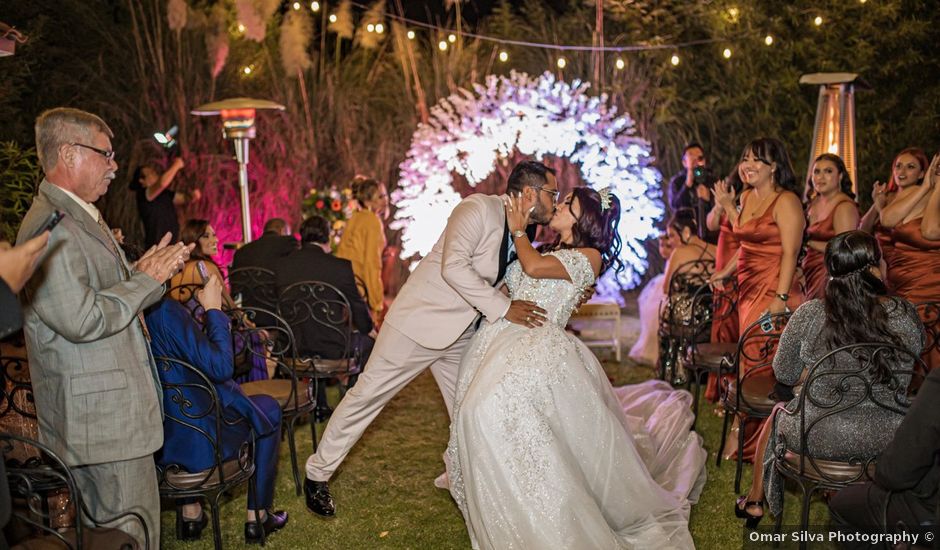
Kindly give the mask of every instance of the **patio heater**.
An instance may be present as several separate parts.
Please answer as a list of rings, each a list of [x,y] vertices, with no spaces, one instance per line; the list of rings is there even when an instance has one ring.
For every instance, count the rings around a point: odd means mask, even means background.
[[[853,184],[853,191],[857,193],[858,182],[857,175],[856,141],[854,96],[856,88],[867,89],[871,88],[854,73],[814,73],[804,75],[799,79],[800,84],[818,85],[820,87],[813,136],[807,168],[808,173],[811,169],[813,161],[822,153],[831,153],[840,156],[845,163]]]
[[[223,123],[223,137],[233,141],[235,150],[235,157],[238,163],[238,171],[243,240],[243,245],[251,241],[251,224],[249,204],[248,172],[249,154],[249,141],[256,136],[255,119],[256,111],[268,109],[284,110],[285,106],[266,100],[247,98],[232,98],[201,105],[190,112],[195,116],[213,116],[220,115]]]

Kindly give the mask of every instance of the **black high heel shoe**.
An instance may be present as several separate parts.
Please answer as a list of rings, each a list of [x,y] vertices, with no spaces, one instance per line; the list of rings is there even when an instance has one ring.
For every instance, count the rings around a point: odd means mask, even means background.
[[[762,519],[764,515],[753,515],[746,511],[748,507],[755,506],[759,506],[763,510],[764,504],[762,500],[756,501],[747,501],[745,496],[741,496],[736,500],[734,508],[735,516],[738,518],[745,519],[745,526],[749,529],[755,529]],[[743,504],[743,508],[740,506]]]
[[[176,535],[178,540],[185,541],[195,541],[200,539],[202,532],[208,524],[208,517],[203,509],[199,518],[192,520],[187,519],[183,517],[182,511],[182,507],[177,507],[176,524]]]

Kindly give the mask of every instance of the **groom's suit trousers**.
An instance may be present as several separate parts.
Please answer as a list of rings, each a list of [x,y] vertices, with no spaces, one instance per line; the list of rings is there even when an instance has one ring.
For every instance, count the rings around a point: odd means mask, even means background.
[[[308,458],[306,465],[307,477],[316,481],[328,481],[370,424],[393,397],[424,370],[430,368],[443,396],[449,416],[453,414],[452,409],[455,398],[458,369],[462,355],[474,331],[474,324],[470,325],[452,345],[440,350],[425,348],[390,325],[385,324],[379,333],[372,354],[364,371],[353,388],[349,390],[331,416],[316,453]]]

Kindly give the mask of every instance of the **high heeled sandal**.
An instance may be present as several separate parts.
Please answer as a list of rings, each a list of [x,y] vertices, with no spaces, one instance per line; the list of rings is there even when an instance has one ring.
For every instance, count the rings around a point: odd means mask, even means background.
[[[736,500],[734,508],[736,518],[745,519],[745,526],[749,529],[755,529],[762,519],[764,514],[754,515],[746,511],[748,508],[754,506],[758,506],[763,510],[764,504],[763,500],[753,501],[747,501],[745,496],[741,496]],[[741,504],[745,504],[742,509]]]

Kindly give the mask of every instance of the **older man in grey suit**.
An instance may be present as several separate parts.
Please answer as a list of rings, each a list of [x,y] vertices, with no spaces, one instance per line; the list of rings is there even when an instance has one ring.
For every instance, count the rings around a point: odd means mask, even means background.
[[[54,210],[66,215],[50,235],[48,249],[40,267],[23,294],[26,343],[38,417],[40,438],[71,465],[86,504],[97,518],[108,518],[127,511],[139,512],[148,524],[150,548],[159,548],[159,497],[152,453],[161,447],[163,441],[160,387],[141,312],[163,296],[163,283],[182,266],[191,248],[181,244],[167,246],[169,235],[130,267],[97,208],[92,204],[106,192],[117,168],[110,140],[112,132],[98,116],[76,109],[60,108],[44,112],[36,121],[36,139],[39,158],[46,176],[21,226],[16,242],[23,242],[39,230]],[[127,520],[112,524],[143,542],[144,535],[137,523]]]

